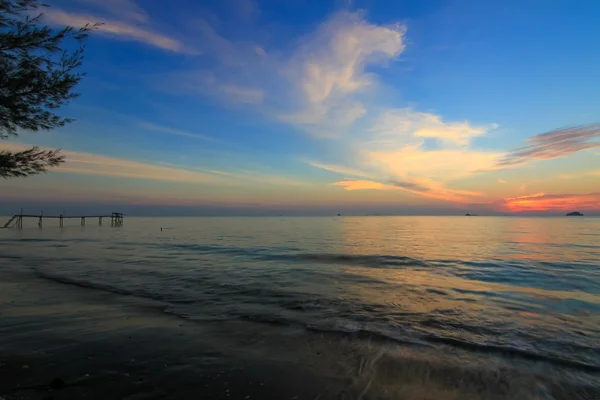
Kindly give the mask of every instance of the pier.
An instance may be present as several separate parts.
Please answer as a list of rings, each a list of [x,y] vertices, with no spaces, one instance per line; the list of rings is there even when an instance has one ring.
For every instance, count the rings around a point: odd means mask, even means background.
[[[23,213],[14,215],[2,228],[8,228],[12,227],[21,228],[23,227],[23,220],[26,218],[37,219],[39,228],[42,228],[44,219],[50,219],[59,220],[59,225],[62,229],[65,219],[79,219],[82,227],[86,225],[86,219],[98,219],[98,223],[101,227],[104,218],[111,220],[111,226],[118,227],[123,225],[124,215],[121,213],[114,212],[109,215],[96,215],[74,216],[69,216],[61,214],[57,216],[53,215],[47,215],[39,214],[41,215],[23,214]]]

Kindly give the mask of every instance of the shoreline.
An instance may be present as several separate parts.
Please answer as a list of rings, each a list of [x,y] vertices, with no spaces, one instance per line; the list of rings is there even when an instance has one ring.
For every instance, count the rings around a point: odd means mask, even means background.
[[[358,337],[343,339],[325,334],[245,321],[217,323],[186,320],[165,312],[165,303],[45,281],[27,271],[1,270],[0,275],[0,334],[3,338],[0,349],[0,394],[5,400],[28,399],[184,399],[198,397],[205,399],[333,399],[511,399],[590,399],[599,394],[600,389],[586,382],[579,387],[552,380],[556,375],[542,363],[528,363],[459,351],[428,355],[426,349],[414,349],[367,340]],[[524,375],[517,365],[538,366]]]

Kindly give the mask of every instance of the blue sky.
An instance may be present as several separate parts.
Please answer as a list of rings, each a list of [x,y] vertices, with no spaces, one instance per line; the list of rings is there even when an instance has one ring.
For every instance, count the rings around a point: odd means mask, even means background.
[[[329,213],[341,208],[348,213],[376,212],[417,214],[448,213],[476,210],[492,213],[525,212],[562,212],[574,207],[593,213],[600,209],[600,76],[597,72],[600,59],[600,3],[594,0],[440,1],[178,0],[55,0],[45,14],[45,22],[54,26],[103,22],[87,43],[81,97],[60,112],[78,120],[62,130],[34,135],[23,133],[17,140],[1,144],[12,149],[32,144],[65,149],[68,161],[64,166],[40,177],[3,183],[8,189],[0,204],[9,213],[19,206],[120,207],[152,213],[188,214],[205,210],[227,213]]]

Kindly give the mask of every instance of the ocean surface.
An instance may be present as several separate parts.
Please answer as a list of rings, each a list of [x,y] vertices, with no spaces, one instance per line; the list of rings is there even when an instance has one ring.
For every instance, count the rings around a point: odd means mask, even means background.
[[[92,219],[82,228],[75,219],[60,230],[57,221],[47,221],[41,230],[32,219],[21,229],[0,229],[0,269],[26,271],[35,279],[106,292],[117,297],[149,299],[161,305],[163,313],[203,324],[231,321],[272,330],[313,333],[343,340],[349,337],[366,343],[415,349],[424,354],[453,354],[465,362],[505,362],[516,368],[544,368],[565,379],[595,386],[600,372],[600,218],[431,217],[208,218],[126,218],[123,227],[98,226]]]

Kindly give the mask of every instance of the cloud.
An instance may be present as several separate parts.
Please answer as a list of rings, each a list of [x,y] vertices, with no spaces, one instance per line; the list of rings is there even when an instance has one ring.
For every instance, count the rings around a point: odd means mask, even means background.
[[[490,168],[494,164],[500,153],[485,152],[466,149],[425,151],[419,146],[407,146],[398,150],[382,151],[363,151],[364,163],[378,169],[385,175],[407,179],[424,178],[447,182],[467,177],[483,169]]]
[[[125,178],[193,183],[204,183],[216,180],[211,174],[168,167],[152,164],[128,160],[90,153],[62,150],[61,152],[66,158],[66,162],[53,171],[58,172],[66,172],[90,175],[98,175]],[[3,147],[13,151],[18,150],[22,150],[31,147],[24,144],[10,143],[12,144],[3,144]]]
[[[426,178],[422,178],[409,181],[392,181],[392,184],[396,187],[409,192],[415,195],[449,202],[460,203],[464,203],[472,201],[471,197],[477,197],[482,195],[481,193],[472,191],[451,189],[445,187],[443,183],[433,181]]]
[[[430,113],[419,112],[409,108],[402,109],[390,109],[380,114],[370,131],[373,138],[372,146],[382,147],[422,143],[422,138],[430,138],[439,139],[444,145],[465,146],[469,144],[471,139],[497,128],[496,124],[473,126],[468,121],[456,122],[446,122],[438,115]]]
[[[374,178],[376,175],[363,171],[343,166],[331,164],[327,164],[314,161],[304,161],[308,164],[314,167],[344,175],[351,176],[363,177],[368,178]]]
[[[266,51],[261,47],[259,46],[255,46],[254,49],[255,53],[262,57],[266,57],[267,55]]]
[[[430,188],[416,182],[409,182],[393,180],[391,183],[394,186],[399,188],[408,190],[416,192],[429,192]]]
[[[233,172],[202,169],[170,163],[160,163],[152,164],[90,153],[61,150],[62,154],[66,156],[66,162],[52,172],[59,173],[73,173],[89,175],[109,176],[119,178],[131,178],[158,181],[165,181],[194,184],[217,183],[224,185],[242,186],[253,185],[257,183],[280,186],[285,185],[301,186],[308,183],[286,177],[245,170]],[[2,147],[6,150],[15,151],[23,150],[31,147],[30,145],[14,143],[4,143]]]
[[[97,28],[97,32],[115,38],[140,42],[165,50],[180,53],[196,54],[195,51],[187,48],[179,41],[175,39],[153,31],[145,27],[137,26],[136,24],[122,21],[106,19],[88,15],[70,13],[56,9],[49,9],[43,15],[50,23],[60,25],[67,25],[79,27],[90,24],[103,23]]]
[[[387,184],[370,180],[360,180],[347,179],[332,183],[332,185],[342,187],[346,190],[350,191],[359,190],[399,190],[409,192],[416,195],[428,198],[459,203],[466,203],[471,201],[470,197],[482,196],[481,193],[469,191],[448,189],[435,182],[425,180],[413,181],[391,181]]]
[[[235,104],[258,105],[262,103],[265,97],[265,93],[260,89],[253,87],[244,87],[232,82],[229,78],[219,78],[215,73],[208,71],[193,71],[181,73],[171,79],[165,79],[163,86],[167,91],[178,93],[203,94],[211,96],[220,100],[228,104]]]
[[[111,14],[120,18],[140,23],[145,23],[149,21],[149,17],[147,13],[131,0],[80,0],[81,3],[107,11]]]
[[[258,104],[262,102],[264,94],[261,90],[246,88],[241,87],[233,84],[227,84],[219,86],[222,93],[231,98],[237,99],[235,100],[240,103],[254,104]]]
[[[501,201],[496,205],[499,209],[511,212],[544,211],[562,211],[585,210],[600,210],[600,193],[576,194],[552,194],[539,193],[530,195],[511,198],[507,198]]]
[[[151,130],[165,133],[169,134],[174,135],[199,139],[210,141],[218,141],[217,139],[207,136],[199,134],[173,128],[145,122],[142,122],[137,125],[143,128]]]
[[[365,106],[354,96],[375,84],[375,76],[367,72],[367,67],[372,64],[381,63],[396,57],[405,49],[404,40],[405,27],[401,25],[380,26],[367,22],[361,13],[339,12],[319,27],[316,33],[306,38],[288,62],[284,72],[295,88],[299,110],[281,114],[281,118],[289,122],[302,126],[318,136],[334,136],[340,133],[341,129],[348,126],[367,113]]]
[[[498,179],[498,183],[504,184],[508,183],[506,181],[502,179]]]
[[[563,157],[579,151],[600,147],[600,142],[594,139],[600,139],[600,124],[592,124],[563,129],[556,130],[534,136],[527,140],[526,145],[511,152],[498,160],[497,167],[508,167],[523,164],[535,160],[545,160]]]
[[[251,22],[255,21],[260,16],[260,10],[258,6],[255,1],[251,0],[229,0],[231,9],[235,14],[239,18],[244,21]]]
[[[356,180],[346,179],[346,180],[335,182],[331,185],[343,187],[346,191],[361,190],[396,190],[397,188],[392,185],[386,185],[381,183],[368,180]]]

